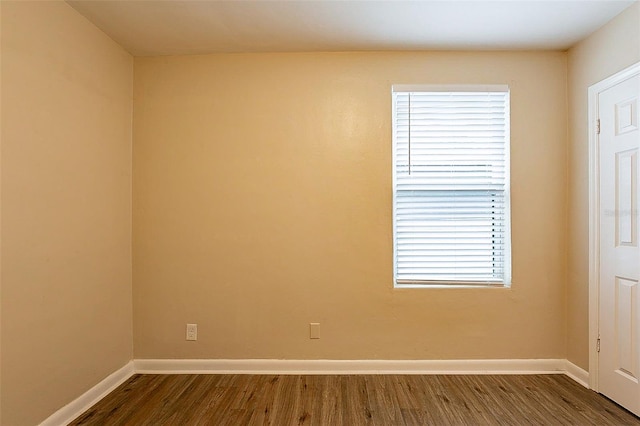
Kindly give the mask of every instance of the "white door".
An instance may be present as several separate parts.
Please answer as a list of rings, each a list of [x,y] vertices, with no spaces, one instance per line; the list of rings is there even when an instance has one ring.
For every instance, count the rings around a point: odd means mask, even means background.
[[[600,349],[598,360],[598,379],[600,392],[636,414],[640,416],[640,287],[640,229],[638,225],[638,203],[640,196],[639,152],[640,148],[639,112],[640,76],[635,75],[600,93],[597,105],[600,122],[599,146],[599,160],[600,230],[599,317]]]

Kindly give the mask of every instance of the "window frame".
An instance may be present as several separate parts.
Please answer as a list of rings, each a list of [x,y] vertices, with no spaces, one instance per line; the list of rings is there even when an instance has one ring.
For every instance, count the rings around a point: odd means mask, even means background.
[[[445,84],[441,85],[423,84],[393,84],[391,88],[392,117],[392,221],[393,243],[393,280],[394,288],[474,288],[480,287],[489,288],[510,288],[512,283],[511,214],[511,160],[510,156],[511,144],[511,92],[509,86],[505,84],[483,85],[455,85]],[[396,109],[395,94],[405,92],[499,92],[506,93],[506,103],[505,107],[506,117],[505,123],[504,160],[505,169],[504,182],[504,259],[503,279],[494,281],[436,280],[408,280],[404,282],[398,279],[397,267],[398,263],[397,253],[398,249],[397,230],[397,165],[396,157],[397,151],[396,134],[397,114]]]

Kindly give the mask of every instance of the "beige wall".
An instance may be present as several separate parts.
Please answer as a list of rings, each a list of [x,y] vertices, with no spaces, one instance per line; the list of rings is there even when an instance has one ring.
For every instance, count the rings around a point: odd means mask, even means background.
[[[589,267],[588,260],[589,244],[588,213],[589,209],[588,176],[588,87],[593,84],[640,60],[640,4],[636,3],[598,31],[569,50],[568,56],[569,106],[569,132],[568,155],[569,180],[568,217],[567,227],[568,231],[567,316],[567,357],[570,361],[583,368],[588,370],[588,283]]]
[[[35,425],[109,375],[132,358],[131,232],[131,193],[132,57],[63,2],[2,2],[2,161],[1,166],[2,198],[2,305],[2,425]]]
[[[566,56],[563,52],[441,53],[229,54],[180,57],[135,58],[134,86],[134,356],[140,358],[428,359],[485,358],[564,358],[565,354],[566,160]],[[509,289],[393,290],[392,281],[391,172],[391,84],[396,83],[510,84],[512,94],[513,287]],[[199,323],[199,341],[185,342],[185,323]],[[313,341],[308,338],[308,322],[321,322],[321,340]]]
[[[2,3],[0,0],[0,425],[3,425],[2,414],[2,356],[1,357],[2,349],[2,332],[1,334],[2,326],[2,302],[1,304],[2,296],[2,249],[1,251],[2,243],[2,237],[1,228],[2,219],[1,204],[2,182],[1,178],[2,174],[1,169],[2,136],[2,101],[2,80],[1,76],[2,64]]]

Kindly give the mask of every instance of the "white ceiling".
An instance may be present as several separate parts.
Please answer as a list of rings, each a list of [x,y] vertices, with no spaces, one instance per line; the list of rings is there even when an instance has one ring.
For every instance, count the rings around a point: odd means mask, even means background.
[[[373,1],[333,0],[246,1],[242,0],[220,1],[193,1],[71,0],[67,2],[133,54],[142,56],[228,52],[412,50],[521,49],[566,49],[600,27],[632,4],[635,0],[508,0],[496,1],[474,0]]]

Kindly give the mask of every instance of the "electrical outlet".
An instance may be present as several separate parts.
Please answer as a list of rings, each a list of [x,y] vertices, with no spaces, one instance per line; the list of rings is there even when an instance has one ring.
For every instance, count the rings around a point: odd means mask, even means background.
[[[310,339],[319,339],[320,337],[320,323],[310,323],[309,326],[310,335]]]
[[[197,339],[197,324],[187,324],[186,327],[186,340],[189,341],[196,341]]]

